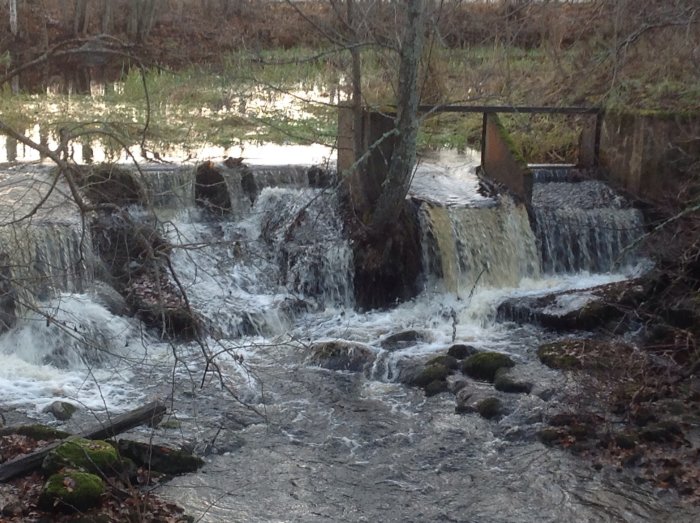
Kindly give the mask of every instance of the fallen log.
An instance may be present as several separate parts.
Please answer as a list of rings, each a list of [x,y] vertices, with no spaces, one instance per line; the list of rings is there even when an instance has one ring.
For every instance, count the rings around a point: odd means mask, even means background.
[[[116,416],[96,425],[85,431],[81,432],[79,436],[88,439],[103,439],[111,437],[143,424],[156,425],[162,418],[166,411],[166,405],[158,400],[126,413]],[[0,483],[27,473],[41,466],[44,458],[50,451],[60,445],[61,441],[56,441],[27,455],[8,461],[0,466]]]

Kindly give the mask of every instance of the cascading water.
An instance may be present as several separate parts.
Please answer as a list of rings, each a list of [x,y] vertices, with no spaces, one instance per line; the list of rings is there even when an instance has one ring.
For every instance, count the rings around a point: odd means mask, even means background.
[[[517,205],[506,195],[492,205],[480,207],[443,207],[424,202],[421,206],[421,216],[424,235],[424,246],[425,266],[430,268],[430,277],[440,277],[446,291],[459,294],[467,293],[478,284],[487,287],[515,287],[522,278],[539,276],[539,260],[534,236],[530,228],[526,209],[521,205]]]
[[[533,206],[538,242],[540,246],[543,270],[548,273],[587,271],[596,272],[609,272],[633,263],[637,257],[634,247],[635,242],[644,232],[641,211],[630,207],[626,201],[599,181],[584,181],[573,179],[567,171],[560,172],[554,169],[539,169],[534,172]]]
[[[622,278],[621,274],[542,276],[537,245],[525,209],[506,197],[483,197],[468,159],[453,165],[420,166],[411,189],[422,225],[426,287],[421,295],[390,310],[360,313],[352,309],[352,252],[343,234],[334,194],[295,171],[277,175],[285,181],[277,188],[271,170],[256,181],[254,199],[234,173],[220,166],[232,211],[215,212],[197,197],[195,169],[155,175],[146,170],[144,179],[159,216],[168,216],[162,232],[174,245],[171,261],[194,309],[206,319],[205,344],[216,359],[217,376],[195,343],[165,343],[141,331],[136,319],[120,316],[109,291],[75,288],[41,302],[55,322],[47,327],[43,316],[25,316],[0,339],[0,359],[12,369],[0,375],[2,389],[13,392],[2,401],[42,418],[41,408],[57,396],[92,409],[122,410],[155,396],[172,398],[178,430],[156,429],[156,438],[180,444],[183,437],[208,459],[203,473],[176,478],[161,489],[202,521],[413,521],[468,520],[486,522],[659,520],[672,512],[676,522],[686,513],[672,499],[660,500],[624,475],[607,476],[582,465],[575,457],[544,447],[531,436],[552,404],[552,390],[566,386],[566,377],[533,361],[532,353],[546,334],[534,328],[494,323],[495,307],[507,296],[588,286]],[[429,398],[397,381],[412,366],[444,351],[453,341],[509,353],[536,384],[531,394],[512,399],[512,412],[497,423],[454,413],[454,398],[445,394]],[[309,363],[309,346],[315,341],[337,339],[362,343],[374,360],[365,372],[332,372]],[[415,331],[414,342],[397,346],[387,343],[392,333]],[[251,404],[252,410],[231,399],[223,386]],[[56,346],[71,348],[62,360]],[[168,194],[171,187],[181,191],[174,201]],[[92,356],[87,346],[101,349]]]

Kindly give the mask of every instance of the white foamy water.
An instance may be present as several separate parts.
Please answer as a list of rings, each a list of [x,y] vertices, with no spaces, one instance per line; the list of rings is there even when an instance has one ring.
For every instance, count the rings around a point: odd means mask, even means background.
[[[131,366],[144,359],[146,341],[135,322],[112,314],[87,295],[63,294],[55,299],[40,305],[37,311],[20,320],[16,326],[0,338],[0,388],[3,392],[2,400],[5,405],[22,408],[30,413],[40,412],[45,406],[58,399],[76,404],[86,409],[100,411],[107,409],[120,411],[134,406],[141,396],[140,392],[129,383],[133,377]]]

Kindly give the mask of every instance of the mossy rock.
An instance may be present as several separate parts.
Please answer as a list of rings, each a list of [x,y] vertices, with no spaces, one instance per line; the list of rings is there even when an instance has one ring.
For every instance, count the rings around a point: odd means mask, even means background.
[[[454,370],[458,369],[459,365],[458,360],[454,357],[447,355],[440,355],[430,359],[426,364],[428,366],[438,364],[445,366],[449,369]]]
[[[500,399],[494,397],[490,397],[482,400],[477,403],[476,407],[477,411],[483,418],[488,419],[493,419],[498,417],[502,415],[504,411],[503,409],[503,405]]]
[[[529,394],[532,390],[534,384],[527,382],[519,381],[510,376],[507,371],[507,368],[503,367],[498,370],[495,375],[494,384],[495,389],[507,393],[525,393]]]
[[[42,510],[50,511],[56,508],[67,511],[84,511],[97,506],[100,502],[100,498],[104,492],[104,484],[101,478],[95,474],[69,469],[65,469],[64,471],[51,475],[42,490],[38,500],[38,505]]]
[[[427,366],[416,376],[411,384],[425,389],[432,381],[444,381],[451,372],[449,368],[441,364],[435,364]]]
[[[471,356],[464,360],[462,367],[463,372],[469,376],[476,379],[493,382],[496,374],[499,369],[513,367],[515,364],[509,356],[495,352],[482,352]]]
[[[461,344],[455,344],[450,347],[447,352],[447,355],[455,358],[458,360],[462,360],[479,352],[475,347],[469,345]]]
[[[128,440],[119,440],[118,447],[121,455],[129,458],[139,465],[164,474],[173,475],[195,472],[205,463],[202,459],[187,452],[158,445],[154,445]]]
[[[30,425],[23,425],[15,427],[7,427],[0,430],[0,436],[14,434],[22,435],[30,438],[36,441],[46,441],[60,439],[64,439],[70,435],[70,433],[47,426],[39,424],[32,424]]]
[[[116,449],[107,442],[99,440],[90,440],[82,438],[70,438],[49,452],[45,457],[42,467],[46,473],[51,474],[63,468],[77,469],[106,474],[120,469],[119,464],[119,457]]]

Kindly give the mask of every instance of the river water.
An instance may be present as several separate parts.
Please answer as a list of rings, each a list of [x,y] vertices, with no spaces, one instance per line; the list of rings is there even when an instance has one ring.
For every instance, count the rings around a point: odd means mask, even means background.
[[[453,155],[426,159],[417,170],[410,196],[417,206],[423,237],[423,292],[413,300],[384,311],[357,312],[353,304],[351,249],[342,236],[333,191],[309,187],[303,166],[274,169],[260,165],[252,170],[261,183],[253,203],[236,193],[232,215],[216,219],[194,205],[192,169],[146,168],[143,181],[158,203],[154,213],[135,208],[130,212],[147,220],[157,216],[164,235],[175,244],[171,260],[194,308],[207,320],[205,344],[162,341],[132,317],[122,315],[85,238],[86,234],[63,193],[52,195],[50,211],[38,218],[20,235],[16,226],[2,228],[4,250],[11,260],[45,260],[21,275],[26,281],[51,280],[50,288],[26,284],[18,324],[0,337],[2,407],[17,409],[46,422],[51,418],[41,410],[58,397],[82,407],[69,429],[108,409],[117,413],[157,397],[172,403],[166,424],[154,431],[156,439],[196,450],[207,462],[199,473],[176,477],[157,491],[181,504],[199,521],[463,521],[486,522],[572,521],[694,521],[693,514],[672,493],[637,484],[627,471],[595,470],[589,462],[539,443],[534,434],[564,401],[586,401],[571,376],[544,368],[535,357],[536,346],[554,336],[534,327],[496,322],[496,306],[507,297],[586,287],[623,279],[639,270],[637,257],[626,256],[622,265],[612,264],[631,237],[618,231],[640,230],[640,217],[607,201],[584,208],[605,208],[601,220],[621,210],[614,234],[595,236],[596,246],[611,242],[603,265],[584,238],[573,238],[561,253],[547,243],[560,204],[543,196],[541,208],[548,225],[533,231],[525,210],[507,197],[482,195],[470,158]],[[446,351],[454,342],[507,353],[517,362],[516,372],[535,383],[531,395],[495,393],[505,402],[507,414],[498,421],[488,421],[475,414],[455,414],[455,398],[449,392],[430,397],[397,381],[401,371]],[[311,343],[332,338],[366,343],[375,358],[360,373],[326,370],[310,363]],[[26,205],[50,183],[50,171],[36,166],[5,170],[0,189]],[[387,336],[407,330],[419,331],[421,340],[395,351],[383,348]],[[217,355],[207,367],[201,352]],[[151,437],[151,429],[140,429],[135,436]],[[580,186],[587,194],[603,190]]]

